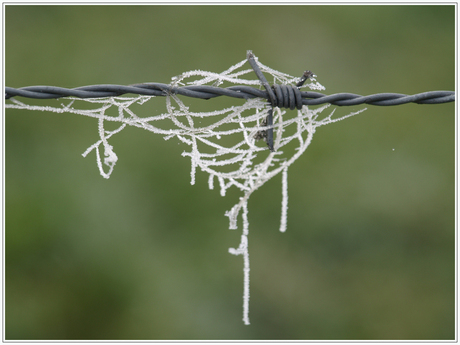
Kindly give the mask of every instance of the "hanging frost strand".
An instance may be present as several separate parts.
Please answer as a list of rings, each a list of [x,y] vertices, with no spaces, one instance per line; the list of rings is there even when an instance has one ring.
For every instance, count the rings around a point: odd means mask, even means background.
[[[287,228],[287,220],[288,198],[288,192],[287,169],[282,170],[282,202],[281,215],[280,232],[285,232]]]
[[[243,210],[243,216],[242,214],[243,224],[243,231],[240,244],[237,249],[233,248],[229,248],[229,253],[235,255],[243,255],[244,266],[243,270],[244,274],[243,303],[243,321],[245,325],[250,325],[249,316],[249,296],[250,292],[249,287],[249,277],[250,267],[249,262],[248,239],[249,230],[248,213],[247,202],[244,202],[242,206]]]

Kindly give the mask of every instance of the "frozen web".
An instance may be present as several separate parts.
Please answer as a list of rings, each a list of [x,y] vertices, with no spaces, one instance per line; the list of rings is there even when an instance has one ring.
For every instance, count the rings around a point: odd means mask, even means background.
[[[244,266],[243,321],[249,326],[249,263],[248,240],[249,227],[248,216],[248,201],[252,193],[273,177],[281,173],[282,189],[280,232],[287,230],[288,190],[288,169],[302,154],[310,144],[315,132],[318,127],[336,122],[364,111],[365,109],[342,116],[333,118],[335,109],[327,115],[320,116],[331,104],[328,104],[312,109],[305,105],[299,110],[293,111],[285,110],[275,107],[273,111],[274,152],[270,151],[261,138],[266,137],[267,126],[265,121],[271,106],[265,99],[255,98],[245,100],[243,104],[209,112],[193,112],[177,95],[169,94],[166,98],[166,113],[140,118],[132,109],[149,101],[154,96],[112,97],[89,99],[65,98],[60,107],[28,105],[13,98],[5,107],[8,108],[76,114],[96,118],[98,123],[99,140],[88,148],[83,154],[85,158],[90,152],[95,151],[97,164],[101,175],[108,179],[112,173],[118,158],[109,142],[110,138],[128,126],[138,127],[163,136],[165,140],[176,138],[190,148],[181,155],[191,159],[191,185],[195,184],[195,176],[197,168],[209,174],[208,187],[213,190],[217,179],[221,195],[225,196],[227,190],[233,186],[243,192],[238,202],[225,214],[229,219],[229,229],[237,229],[237,219],[242,210],[242,232],[240,244],[237,248],[229,248],[229,253],[243,256]],[[244,59],[220,74],[198,70],[187,72],[172,78],[171,86],[198,85],[206,85],[219,86],[223,84],[254,85],[262,85],[255,77],[254,69],[248,68],[248,60]],[[298,83],[300,79],[272,69],[262,64],[254,57],[261,71],[271,76],[273,83],[289,85]],[[301,87],[313,90],[325,90],[313,77],[308,84]],[[116,123],[116,129],[106,129],[108,123]]]

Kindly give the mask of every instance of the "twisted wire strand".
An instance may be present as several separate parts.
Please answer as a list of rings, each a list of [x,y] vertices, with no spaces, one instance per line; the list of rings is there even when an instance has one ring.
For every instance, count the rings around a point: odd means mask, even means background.
[[[259,80],[265,91],[251,87],[242,85],[223,88],[205,85],[177,87],[160,83],[151,83],[135,84],[127,86],[108,84],[84,86],[71,89],[51,86],[30,86],[17,89],[5,86],[5,99],[17,96],[39,99],[49,99],[65,97],[92,98],[113,97],[129,93],[133,94],[153,96],[165,96],[172,94],[204,99],[209,99],[221,96],[248,99],[257,97],[267,99],[273,108],[277,107],[295,109],[301,109],[303,105],[317,105],[327,103],[340,106],[348,106],[366,104],[383,106],[398,105],[407,103],[430,104],[437,104],[455,101],[455,91],[433,91],[412,95],[389,93],[383,93],[365,96],[349,93],[343,93],[328,95],[316,92],[300,91],[301,87],[308,78],[315,76],[311,71],[306,70],[296,85],[279,85],[275,84],[270,86],[258,65],[254,55],[251,50],[247,50],[246,58]],[[271,114],[269,114],[268,125],[271,125]]]
[[[203,99],[209,99],[221,96],[225,96],[244,99],[249,99],[258,97],[271,100],[267,91],[248,86],[240,85],[223,88],[205,85],[176,87],[167,84],[157,83],[145,83],[126,86],[122,85],[106,84],[85,86],[72,89],[52,86],[32,86],[19,88],[5,87],[5,100],[16,96],[37,99],[54,99],[63,97],[94,98],[120,96],[124,94],[133,94],[153,96],[165,96],[169,94],[174,94]],[[350,93],[338,93],[330,95],[309,91],[300,91],[302,105],[316,105],[328,103],[339,106],[350,106],[364,104],[380,106],[391,106],[409,103],[426,104],[441,104],[455,101],[455,91],[432,91],[411,95],[395,93],[380,93],[366,96]],[[270,88],[275,90],[275,96],[277,87],[285,87],[289,93],[295,91],[296,87],[288,85],[275,85]],[[284,104],[291,104],[293,98],[289,97],[277,106],[288,108]],[[294,107],[299,106],[295,103]]]

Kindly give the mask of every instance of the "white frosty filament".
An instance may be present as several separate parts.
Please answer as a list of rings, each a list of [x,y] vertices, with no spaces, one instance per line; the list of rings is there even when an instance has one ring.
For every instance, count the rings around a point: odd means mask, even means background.
[[[281,215],[280,232],[285,232],[287,228],[287,220],[288,198],[288,188],[287,173],[288,169],[287,168],[283,170],[282,175],[282,202]]]
[[[250,267],[249,262],[248,239],[249,229],[247,202],[244,202],[242,206],[243,210],[242,218],[243,220],[243,232],[241,237],[241,241],[237,249],[233,248],[229,248],[229,253],[235,255],[243,255],[244,267],[243,269],[244,273],[243,304],[243,321],[245,325],[250,325],[249,316],[249,296],[250,292],[249,285],[249,277]]]

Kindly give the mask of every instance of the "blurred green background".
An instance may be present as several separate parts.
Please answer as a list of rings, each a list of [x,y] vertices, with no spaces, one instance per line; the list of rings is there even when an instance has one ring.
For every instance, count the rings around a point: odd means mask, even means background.
[[[243,260],[226,252],[239,244],[241,229],[230,231],[224,212],[232,207],[241,194],[231,189],[223,199],[217,190],[208,190],[207,175],[198,171],[196,185],[190,186],[190,161],[179,154],[189,147],[136,128],[128,128],[110,139],[119,160],[109,181],[99,176],[94,151],[85,159],[80,155],[98,139],[96,120],[75,115],[12,110],[5,111],[5,323],[6,339],[449,339],[455,338],[455,276],[455,104],[370,107],[358,116],[318,129],[310,148],[289,170],[288,232],[280,234],[281,178],[274,178],[252,195],[249,203],[251,279],[250,326],[242,325]],[[366,95],[381,92],[413,93],[455,89],[455,6],[159,6],[5,6],[5,80],[7,86],[52,85],[70,87],[107,83],[169,82],[172,76],[195,69],[219,72],[244,59],[249,48],[265,65],[295,76],[310,68],[326,88],[326,93],[349,92]],[[240,101],[220,98],[205,102],[213,109]],[[164,99],[156,98],[158,113],[164,111]],[[363,107],[341,108],[343,114]],[[36,105],[62,103],[35,100]]]

